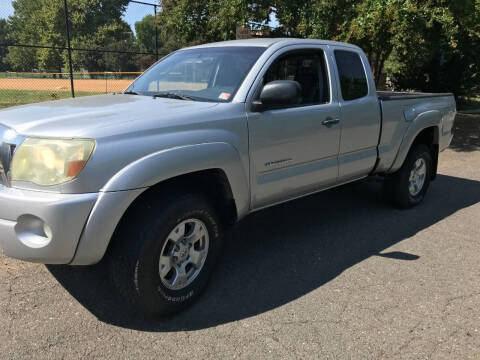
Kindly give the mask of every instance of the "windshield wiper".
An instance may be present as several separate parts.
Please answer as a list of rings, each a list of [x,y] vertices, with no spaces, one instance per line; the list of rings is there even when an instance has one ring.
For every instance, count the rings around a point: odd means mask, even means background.
[[[157,98],[158,97],[174,99],[183,100],[188,100],[193,101],[198,100],[194,97],[183,94],[180,94],[168,92],[163,92],[165,93],[161,93],[155,94],[154,93],[153,98]]]
[[[123,94],[136,95],[137,95],[139,94],[133,91],[126,91],[124,92],[123,93]]]

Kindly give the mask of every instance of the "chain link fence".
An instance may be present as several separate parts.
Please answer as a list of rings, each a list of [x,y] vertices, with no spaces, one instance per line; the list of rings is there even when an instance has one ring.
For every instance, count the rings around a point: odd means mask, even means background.
[[[42,101],[123,91],[134,79],[159,58],[159,32],[157,18],[159,4],[130,0],[115,0],[98,7],[84,7],[84,2],[73,0],[36,1],[32,0],[30,8],[21,7],[12,2],[13,10],[7,11],[5,5],[0,7],[0,108]]]

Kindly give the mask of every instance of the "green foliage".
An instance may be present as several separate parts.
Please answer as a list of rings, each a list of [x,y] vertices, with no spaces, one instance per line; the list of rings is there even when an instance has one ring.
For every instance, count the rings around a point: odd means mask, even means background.
[[[136,40],[138,51],[146,53],[155,54],[156,42],[159,49],[162,49],[161,40],[160,42],[159,33],[160,31],[153,15],[146,15],[142,20],[135,23]],[[155,55],[145,55],[141,54],[134,57],[134,62],[136,69],[144,70],[154,63],[156,59]],[[157,36],[157,41],[154,40]]]
[[[122,17],[129,0],[69,0],[72,44],[76,48],[101,49],[155,53],[155,25],[158,32],[157,44],[160,57],[185,45],[224,40],[235,39],[237,27],[257,23],[267,23],[274,12],[281,26],[273,31],[263,31],[266,36],[289,36],[344,41],[356,44],[364,49],[370,61],[377,84],[387,75],[398,89],[414,89],[428,91],[453,91],[459,96],[480,90],[480,0],[276,0],[272,1],[260,0],[254,2],[243,0],[163,0],[157,20],[151,14],[135,24],[136,39]],[[7,24],[0,22],[0,30],[7,25],[9,30],[0,32],[0,37],[7,32],[7,40],[15,43],[65,46],[65,27],[62,0],[13,0],[14,12]],[[7,55],[0,53],[0,63],[15,71],[48,70],[59,70],[66,67],[66,52],[57,50],[10,47]],[[152,55],[124,55],[96,52],[74,51],[74,68],[92,71],[124,71],[147,68],[156,58]]]
[[[40,9],[40,3],[36,1],[17,0],[11,3],[16,15],[9,18],[9,32],[7,35],[7,42],[26,44],[38,44],[40,40],[40,35],[32,20],[36,15]],[[19,71],[31,71],[35,68],[37,63],[36,59],[37,49],[18,47],[9,47],[4,62],[10,70]]]
[[[399,43],[386,66],[386,70],[391,76],[397,88],[415,88],[427,91],[453,91],[458,97],[473,91],[480,92],[480,0],[436,1],[430,2],[428,7],[424,5],[419,8],[422,15],[415,28],[409,32],[410,36],[406,35],[400,39]]]
[[[155,25],[155,19],[153,15],[146,15],[142,20],[135,23],[135,28],[139,52],[146,52],[155,53],[155,40],[156,34]],[[158,38],[157,41],[158,44]]]
[[[458,95],[479,87],[480,81],[480,0],[425,0],[338,0],[334,1],[322,0],[282,0],[277,3],[277,15],[285,33],[292,36],[320,38],[351,42],[363,48],[369,58],[377,83],[380,81],[384,72],[391,78],[396,86],[401,89],[417,89],[427,91],[453,91]]]
[[[90,50],[131,51],[135,51],[135,38],[128,24],[120,18],[125,10],[128,0],[111,0],[107,1],[101,0],[69,0],[69,15],[71,31],[71,43],[73,48]],[[91,72],[100,71],[129,71],[134,70],[134,67],[131,55],[118,53],[105,53],[98,51],[73,51],[72,58],[75,70],[85,69]],[[64,61],[66,64],[68,54],[64,53]]]
[[[251,21],[256,22],[267,20],[271,10],[266,1],[262,0],[253,3],[242,0],[227,0],[223,1],[213,0],[164,0],[162,3],[162,11],[160,15],[160,21],[168,33],[176,35],[177,40],[184,44],[228,40],[235,39],[237,26],[242,26]]]
[[[236,26],[244,25],[251,21],[268,21],[270,12],[274,12],[281,26],[270,35],[309,38],[317,38],[350,42],[363,48],[371,63],[373,73],[378,84],[386,74],[399,89],[415,89],[427,91],[454,91],[458,96],[472,90],[480,91],[480,0],[315,0],[284,0],[252,2],[241,0],[214,1],[208,0],[164,0],[163,5],[162,24],[171,30],[183,44],[234,39]]]
[[[131,51],[134,47],[134,36],[129,26],[121,18],[127,4],[129,0],[68,0],[70,20],[72,46],[87,49],[102,49],[124,51]],[[66,47],[64,7],[62,0],[14,0],[12,4],[14,9],[14,15],[10,17],[9,22],[11,29],[8,40],[13,43],[59,47]],[[67,66],[67,54],[65,50],[51,49],[33,49],[18,47],[10,47],[6,62],[12,70],[21,71],[30,71],[36,68],[47,71],[60,71]],[[84,69],[91,71],[124,71],[132,68],[130,56],[114,55],[97,53],[75,52],[74,65],[77,70]]]
[[[72,41],[72,47],[79,49],[100,49],[114,51],[131,51],[135,50],[135,39],[128,24],[120,20],[108,24],[100,25],[93,34],[87,34],[75,37]],[[72,59],[75,69],[85,69],[90,72],[113,71],[131,71],[135,70],[131,54],[113,53],[97,51],[79,51],[72,51]],[[65,53],[65,63],[67,60],[67,54]]]
[[[134,60],[136,68],[143,71],[155,62],[156,58],[155,53],[155,37],[157,34],[157,44],[158,57],[160,58],[180,48],[185,45],[175,36],[174,36],[171,28],[164,26],[162,21],[163,17],[158,16],[156,21],[153,15],[146,15],[142,20],[135,23],[136,39],[137,47],[140,52],[150,53],[152,55],[139,55],[134,57]]]
[[[7,41],[7,35],[9,31],[9,25],[7,21],[3,19],[0,19],[0,44],[8,42]],[[0,72],[5,71],[6,67],[4,60],[7,54],[7,48],[5,47],[0,47]]]

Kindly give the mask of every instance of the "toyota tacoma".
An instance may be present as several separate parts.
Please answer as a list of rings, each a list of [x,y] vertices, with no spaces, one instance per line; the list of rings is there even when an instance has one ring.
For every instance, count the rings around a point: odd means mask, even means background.
[[[359,47],[350,44],[308,39],[252,39],[208,44],[182,49],[163,58],[142,74],[122,93],[61,100],[9,108],[0,111],[0,247],[7,256],[27,261],[50,264],[91,265],[105,260],[121,298],[150,315],[163,315],[181,310],[198,298],[208,281],[220,252],[225,229],[254,211],[374,175],[383,177],[386,193],[395,206],[407,208],[420,204],[436,175],[439,153],[450,145],[456,109],[453,94],[377,92],[367,57]]]

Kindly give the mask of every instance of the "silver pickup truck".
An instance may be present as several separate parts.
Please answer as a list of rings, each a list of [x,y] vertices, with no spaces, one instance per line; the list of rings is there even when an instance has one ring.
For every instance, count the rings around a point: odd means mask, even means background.
[[[319,40],[281,39],[256,39],[208,44],[179,50],[160,60],[137,79],[122,93],[48,102],[0,110],[0,247],[8,257],[49,264],[91,265],[103,260],[108,262],[111,276],[124,300],[149,314],[162,315],[180,310],[195,300],[206,285],[220,252],[224,230],[250,213],[283,202],[375,175],[384,177],[385,191],[396,206],[407,208],[420,203],[436,174],[439,153],[450,145],[456,109],[453,94],[393,93],[377,92],[368,61],[361,49],[353,45]]]

